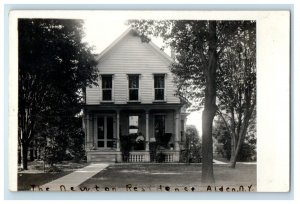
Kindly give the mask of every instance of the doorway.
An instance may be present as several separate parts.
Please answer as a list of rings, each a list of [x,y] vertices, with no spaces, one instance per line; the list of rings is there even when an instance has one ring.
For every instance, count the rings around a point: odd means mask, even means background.
[[[113,148],[114,146],[114,120],[113,116],[98,116],[97,119],[97,147],[100,148]]]

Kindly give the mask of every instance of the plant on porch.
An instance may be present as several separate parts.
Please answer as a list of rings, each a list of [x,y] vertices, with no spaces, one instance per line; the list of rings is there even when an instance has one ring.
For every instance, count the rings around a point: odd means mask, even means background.
[[[129,156],[130,152],[136,150],[138,151],[145,150],[145,139],[141,132],[140,133],[134,134],[124,135],[120,137],[121,146],[121,150],[123,157],[123,161],[127,162],[129,160]]]

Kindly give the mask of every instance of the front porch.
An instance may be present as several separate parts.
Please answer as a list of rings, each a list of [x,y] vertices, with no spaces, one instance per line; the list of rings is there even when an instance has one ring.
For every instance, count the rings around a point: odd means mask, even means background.
[[[184,140],[185,114],[181,114],[179,106],[170,108],[170,106],[158,109],[142,108],[138,106],[133,106],[124,108],[120,107],[102,108],[96,107],[86,110],[86,116],[84,121],[86,133],[86,143],[87,161],[90,162],[173,162],[179,162],[179,156],[181,145]]]

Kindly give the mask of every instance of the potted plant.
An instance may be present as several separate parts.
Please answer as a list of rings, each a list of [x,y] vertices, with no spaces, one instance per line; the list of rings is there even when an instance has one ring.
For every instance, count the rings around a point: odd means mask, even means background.
[[[140,131],[137,135],[137,136],[135,140],[134,149],[137,150],[144,150],[145,148],[145,139],[142,133]]]

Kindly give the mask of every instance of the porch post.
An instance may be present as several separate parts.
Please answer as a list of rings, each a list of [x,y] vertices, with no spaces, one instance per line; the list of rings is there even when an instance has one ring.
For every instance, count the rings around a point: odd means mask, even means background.
[[[180,150],[179,145],[180,140],[179,139],[179,133],[180,135],[179,131],[180,123],[179,124],[180,120],[180,117],[179,112],[177,109],[175,112],[175,150],[178,151]]]
[[[145,150],[148,151],[149,151],[149,112],[150,111],[146,110],[146,137],[145,138],[146,146]]]
[[[116,132],[117,146],[117,151],[120,151],[120,131],[119,133],[120,127],[119,129],[120,125],[120,112],[121,111],[117,110],[117,115],[116,128]]]
[[[180,117],[179,110],[175,110],[175,152],[174,152],[175,154],[173,158],[173,162],[179,162],[180,152],[180,148],[179,144],[180,140],[180,134],[179,136],[180,132],[179,130],[180,126]]]
[[[92,115],[92,122],[93,126],[92,127],[93,131],[92,135],[93,145],[93,149],[96,149],[98,147],[97,140],[97,133],[98,133],[97,129],[98,125],[97,127],[97,122],[98,118],[97,120],[97,115],[93,114],[95,115]]]
[[[86,133],[85,137],[86,141],[85,139],[86,143],[86,147],[85,145],[86,150],[89,150],[90,148],[90,133],[89,129],[90,121],[89,123],[90,117],[89,119],[89,115],[87,112],[86,121],[86,130],[85,134]]]
[[[116,116],[116,138],[117,142],[116,153],[116,162],[122,162],[122,153],[120,151],[120,110],[116,110],[117,115]]]

